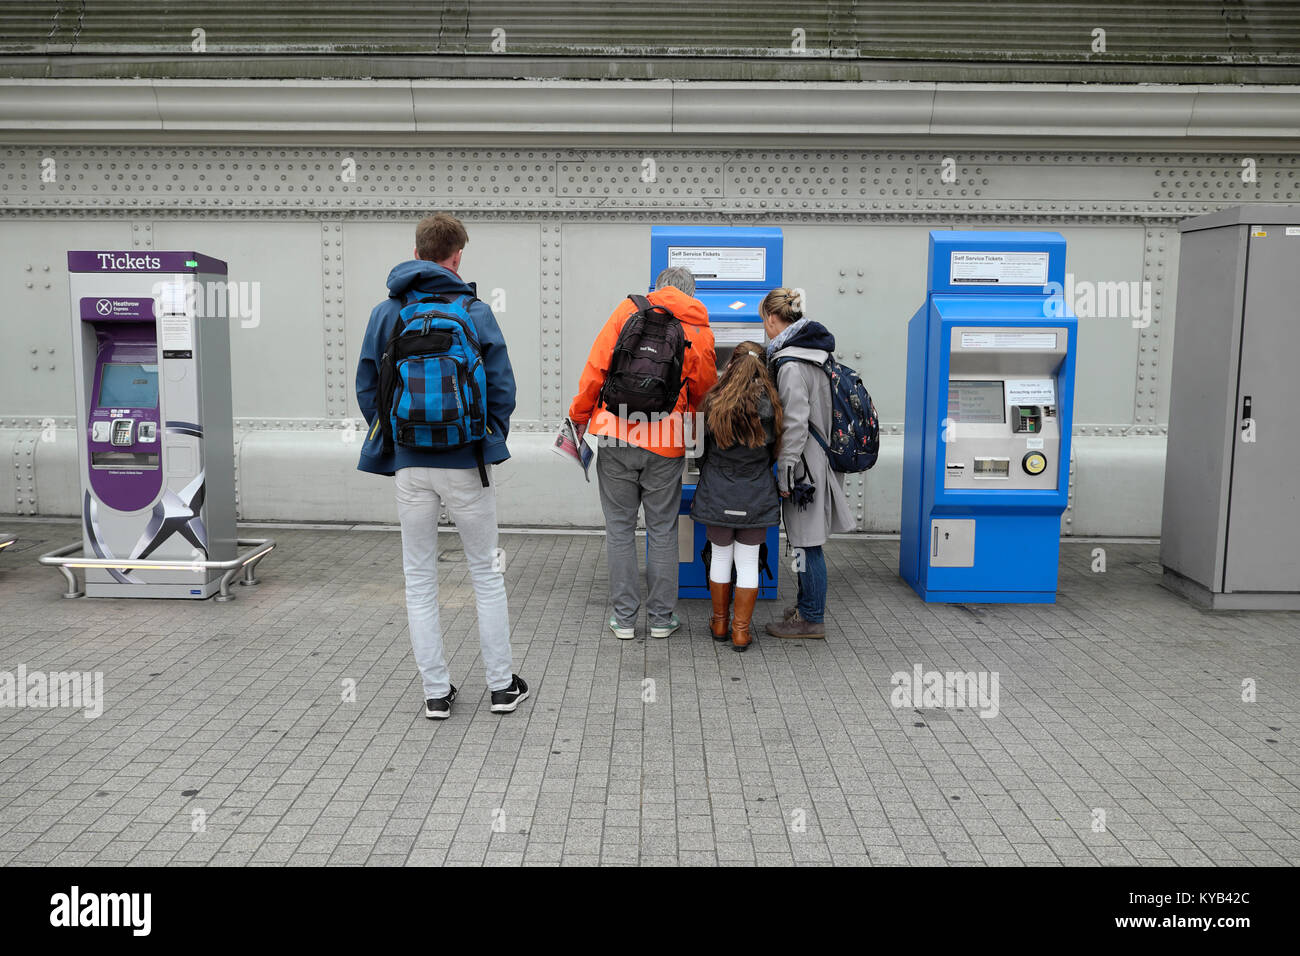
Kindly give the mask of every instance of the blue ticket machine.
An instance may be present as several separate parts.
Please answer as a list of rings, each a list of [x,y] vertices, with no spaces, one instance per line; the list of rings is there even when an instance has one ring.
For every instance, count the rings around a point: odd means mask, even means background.
[[[692,272],[696,283],[696,298],[705,304],[714,338],[719,372],[726,364],[736,345],[744,341],[766,342],[758,307],[767,292],[782,285],[783,236],[780,227],[655,226],[651,234],[651,289],[655,278],[666,266],[684,266]],[[694,522],[689,515],[699,475],[695,457],[688,451],[679,516],[679,597],[709,599],[708,578],[702,555],[706,544],[705,527]],[[760,569],[759,599],[776,599],[780,556],[779,528],[773,527],[768,532],[765,544],[766,570]]]
[[[1061,515],[1067,505],[1077,323],[1063,297],[1066,243],[1057,232],[934,231],[930,232],[927,298],[909,322],[900,556],[900,574],[926,602],[995,603],[1053,603],[1056,595]]]

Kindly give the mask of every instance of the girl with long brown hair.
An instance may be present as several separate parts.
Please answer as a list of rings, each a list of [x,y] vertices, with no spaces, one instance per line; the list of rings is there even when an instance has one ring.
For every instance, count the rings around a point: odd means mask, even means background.
[[[735,651],[746,651],[752,640],[750,626],[758,592],[760,549],[768,528],[780,523],[780,494],[771,468],[779,453],[783,415],[779,395],[768,369],[763,345],[750,341],[739,343],[715,385],[705,395],[699,407],[704,436],[697,484],[691,511],[692,519],[705,524],[710,547],[709,584],[713,609],[710,631],[717,642],[730,637]],[[727,623],[733,595],[733,566],[735,570],[734,619]]]

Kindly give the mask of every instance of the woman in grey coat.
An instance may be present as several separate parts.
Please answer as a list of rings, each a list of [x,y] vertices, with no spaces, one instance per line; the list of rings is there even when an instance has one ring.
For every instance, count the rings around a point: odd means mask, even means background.
[[[766,625],[766,633],[785,638],[823,638],[827,577],[823,546],[831,533],[850,531],[856,526],[843,489],[843,477],[831,470],[826,454],[809,429],[828,436],[832,419],[832,398],[829,378],[822,367],[836,346],[833,335],[821,324],[803,316],[801,295],[793,289],[781,288],[768,293],[759,309],[769,341],[766,349],[770,366],[774,369],[783,413],[783,433],[776,478],[783,501],[783,515],[788,543],[796,552],[799,584],[798,603],[787,610],[782,623]]]

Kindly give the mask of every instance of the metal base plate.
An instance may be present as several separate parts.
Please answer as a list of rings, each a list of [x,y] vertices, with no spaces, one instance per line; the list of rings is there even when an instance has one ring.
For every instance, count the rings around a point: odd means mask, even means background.
[[[1166,567],[1161,582],[1166,589],[1187,599],[1195,605],[1210,610],[1232,610],[1291,611],[1300,610],[1300,592],[1216,592]]]

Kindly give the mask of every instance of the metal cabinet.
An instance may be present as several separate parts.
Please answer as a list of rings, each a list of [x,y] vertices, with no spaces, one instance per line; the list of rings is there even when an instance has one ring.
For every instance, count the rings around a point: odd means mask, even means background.
[[[1161,557],[1166,586],[1212,608],[1300,609],[1300,444],[1294,426],[1300,406],[1300,206],[1261,205],[1236,207],[1183,222],[1163,507]]]

